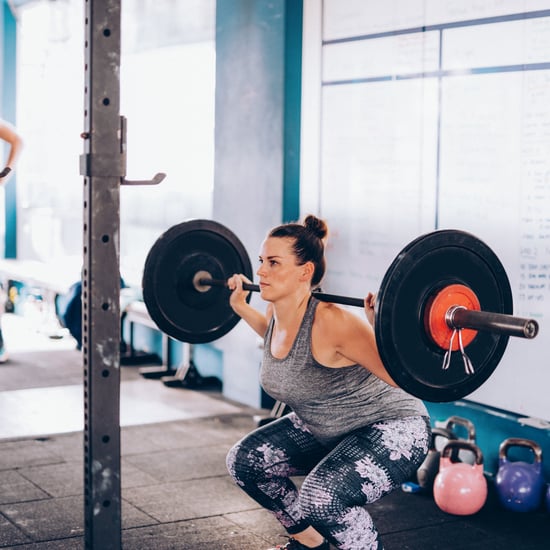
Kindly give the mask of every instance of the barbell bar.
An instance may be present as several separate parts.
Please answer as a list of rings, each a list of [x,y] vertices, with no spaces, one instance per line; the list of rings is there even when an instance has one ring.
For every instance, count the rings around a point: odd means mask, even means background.
[[[535,337],[538,333],[539,327],[536,320],[509,315],[468,309],[459,305],[452,305],[445,314],[445,320],[449,328],[458,330],[465,329],[480,330],[530,339]],[[326,293],[314,290],[313,295],[320,301],[364,308],[364,299]],[[200,277],[194,286],[200,291],[201,287],[213,286],[227,288],[227,281],[205,277]],[[259,284],[243,283],[243,290],[254,292],[260,292]]]
[[[522,318],[514,316],[483,311],[469,310],[462,306],[454,306],[448,310],[445,316],[445,320],[450,328],[461,329],[465,328],[488,331],[493,333],[506,334],[510,336],[532,339],[538,334],[539,326],[537,321],[533,319]]]
[[[384,275],[377,293],[374,308],[374,327],[378,351],[389,374],[402,389],[426,401],[442,402],[459,399],[475,391],[490,377],[503,356],[510,336],[532,339],[537,335],[539,327],[535,320],[514,317],[511,287],[503,265],[490,247],[474,235],[460,230],[435,230],[410,241],[395,258]],[[189,220],[172,227],[159,237],[147,255],[142,278],[143,298],[149,314],[160,330],[175,339],[196,344],[211,342],[227,334],[240,320],[229,305],[230,292],[225,282],[233,273],[241,273],[252,281],[253,275],[250,260],[243,245],[233,232],[218,222],[207,220]],[[315,292],[317,299],[363,308],[363,299]],[[245,290],[259,292],[258,285],[244,283]],[[465,369],[464,353],[474,369]]]

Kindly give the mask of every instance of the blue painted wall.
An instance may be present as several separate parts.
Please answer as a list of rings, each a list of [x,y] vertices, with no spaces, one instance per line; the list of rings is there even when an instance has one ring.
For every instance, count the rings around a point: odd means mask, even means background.
[[[1,103],[1,110],[0,117],[16,125],[16,49],[17,39],[16,32],[17,26],[16,21],[6,0],[2,0],[0,28],[1,52],[0,80],[3,85],[0,93]],[[16,258],[17,252],[16,229],[17,225],[16,206],[16,191],[17,171],[6,185],[5,194],[5,221],[6,225],[5,246],[5,258]]]
[[[257,264],[255,260],[262,241],[269,229],[285,220],[297,219],[299,215],[300,121],[302,34],[302,2],[294,0],[216,0],[216,101],[213,217],[233,231],[243,243],[255,268]],[[255,335],[244,323],[239,323],[232,332],[212,345],[223,353],[224,377],[224,396],[255,407],[263,401],[258,378],[261,350]],[[251,302],[260,309],[266,305],[254,295]]]
[[[447,403],[425,403],[431,415],[432,426],[441,425],[451,416],[456,416],[467,419],[474,424],[476,431],[476,444],[482,452],[484,457],[484,470],[489,477],[494,476],[498,469],[499,446],[505,440],[512,437],[528,439],[537,443],[542,448],[543,462],[543,469],[546,481],[550,483],[550,423],[524,417],[505,411],[466,400],[460,400]],[[507,456],[510,461],[517,460],[522,460],[530,463],[533,462],[533,453],[529,450],[522,447],[511,447]],[[464,437],[458,430],[456,434],[460,437]]]
[[[284,168],[282,217],[284,222],[297,220],[300,216],[300,160],[301,104],[302,68],[303,9],[303,2],[299,0],[285,0],[285,40],[284,63],[284,153],[283,158]]]

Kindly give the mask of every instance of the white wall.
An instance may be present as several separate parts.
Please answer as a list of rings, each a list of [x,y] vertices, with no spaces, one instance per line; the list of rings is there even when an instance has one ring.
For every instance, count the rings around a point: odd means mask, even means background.
[[[359,296],[376,290],[393,258],[413,238],[432,229],[451,228],[470,231],[488,243],[502,261],[511,283],[516,315],[536,318],[542,326],[538,339],[529,341],[513,338],[494,375],[469,399],[522,414],[549,419],[547,392],[550,383],[545,332],[550,314],[550,85],[550,5],[539,0],[521,2],[521,15],[516,1],[477,1],[397,0],[387,3],[356,0],[306,0],[304,31],[304,97],[302,157],[302,210],[316,209],[333,228],[328,251],[329,269],[324,291]]]

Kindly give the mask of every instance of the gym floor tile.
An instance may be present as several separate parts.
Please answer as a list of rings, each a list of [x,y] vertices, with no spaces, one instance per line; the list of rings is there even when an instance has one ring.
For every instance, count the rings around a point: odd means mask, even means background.
[[[83,534],[83,520],[82,516],[83,500],[81,496],[50,499],[32,502],[22,502],[0,506],[0,512],[14,524],[35,541],[44,541],[65,538]]]
[[[0,471],[15,468],[19,468],[27,466],[57,463],[64,463],[63,455],[59,454],[54,450],[44,446],[41,441],[30,439],[32,440],[12,441],[0,441]]]
[[[35,485],[43,490],[50,497],[62,497],[80,495],[82,491],[83,477],[84,473],[82,461],[76,461],[59,464],[51,464],[20,469],[19,472],[27,479]]]
[[[251,532],[271,543],[271,545],[276,543],[280,544],[284,544],[288,536],[286,532],[273,515],[261,508],[258,508],[253,510],[231,513],[224,515],[224,517],[234,523],[241,528]]]
[[[172,483],[158,484],[154,486],[133,488],[128,489],[123,493],[123,498],[161,523],[165,523],[220,515],[253,509],[259,506],[240,490],[227,476],[184,481]]]
[[[84,532],[83,524],[83,499],[80,495],[32,502],[26,502],[0,506],[0,513],[26,534],[33,540],[38,542],[55,540],[78,536],[82,536]],[[122,529],[145,526],[157,523],[152,517],[123,500],[122,505]]]
[[[191,522],[181,522],[124,531],[122,535],[123,548],[134,550],[149,550],[153,548],[157,550],[178,550],[182,549],[205,550],[219,549],[228,550],[243,550],[262,549],[267,547],[271,541],[262,538],[244,529],[223,517],[210,517],[195,520]]]
[[[197,418],[193,423],[181,422],[172,422],[162,423],[162,428],[157,424],[125,427],[121,434],[121,447],[123,455],[132,455],[157,451],[166,451],[176,449],[189,449],[208,445],[225,444],[228,448],[244,435],[242,434],[256,427],[250,415],[241,414],[216,417]],[[185,392],[182,399],[187,398]]]
[[[48,493],[41,490],[38,486],[27,479],[18,471],[2,471],[0,474],[0,504],[8,504],[13,502],[30,501],[49,498]]]
[[[226,475],[227,471],[225,460],[228,450],[228,446],[212,445],[186,449],[180,449],[137,455],[126,456],[125,461],[133,465],[154,478],[159,482],[180,481]]]
[[[18,545],[15,550],[82,550],[84,547],[84,542],[83,537],[72,537],[53,541],[35,542],[28,544]]]
[[[7,547],[12,547],[12,545],[18,545],[33,541],[27,536],[19,529],[9,521],[0,514],[0,547],[4,548]]]

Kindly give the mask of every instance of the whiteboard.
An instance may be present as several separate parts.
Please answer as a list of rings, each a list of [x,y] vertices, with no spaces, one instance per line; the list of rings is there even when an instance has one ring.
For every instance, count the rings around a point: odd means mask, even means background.
[[[525,14],[517,14],[517,1],[391,1],[383,5],[373,1],[325,0],[318,19],[320,48],[307,50],[318,68],[317,85],[320,92],[317,133],[318,162],[313,171],[304,166],[301,175],[311,190],[313,173],[319,193],[315,203],[331,229],[327,251],[328,269],[323,291],[361,297],[377,289],[387,268],[402,248],[419,235],[435,229],[450,228],[468,230],[486,242],[498,255],[510,279],[516,315],[538,319],[541,334],[534,340],[511,338],[503,359],[490,379],[468,399],[527,416],[550,420],[548,392],[550,377],[546,329],[550,315],[550,8],[537,0],[521,2]]]
[[[366,295],[366,290],[376,291],[391,259],[405,243],[433,227],[435,216],[435,177],[437,87],[435,80],[407,80],[396,85],[385,81],[369,84],[329,87],[323,91],[321,213],[336,231],[329,236],[327,255],[329,270],[327,280],[336,293],[358,293],[359,297]]]
[[[534,340],[526,342],[512,337],[506,353],[491,379],[472,395],[474,399],[519,413],[549,419],[547,389],[550,385],[550,370],[548,366],[547,337],[543,332],[550,315],[550,70],[541,71],[486,74],[448,79],[443,85],[440,141],[447,144],[441,148],[440,191],[438,209],[440,226],[462,228],[480,237],[497,253],[505,268],[511,283],[515,315],[538,319],[542,333]]]
[[[333,40],[357,36],[396,31],[432,25],[440,25],[485,18],[500,17],[521,12],[532,12],[548,9],[548,0],[482,0],[387,0],[383,3],[378,0],[323,0],[323,40]]]

